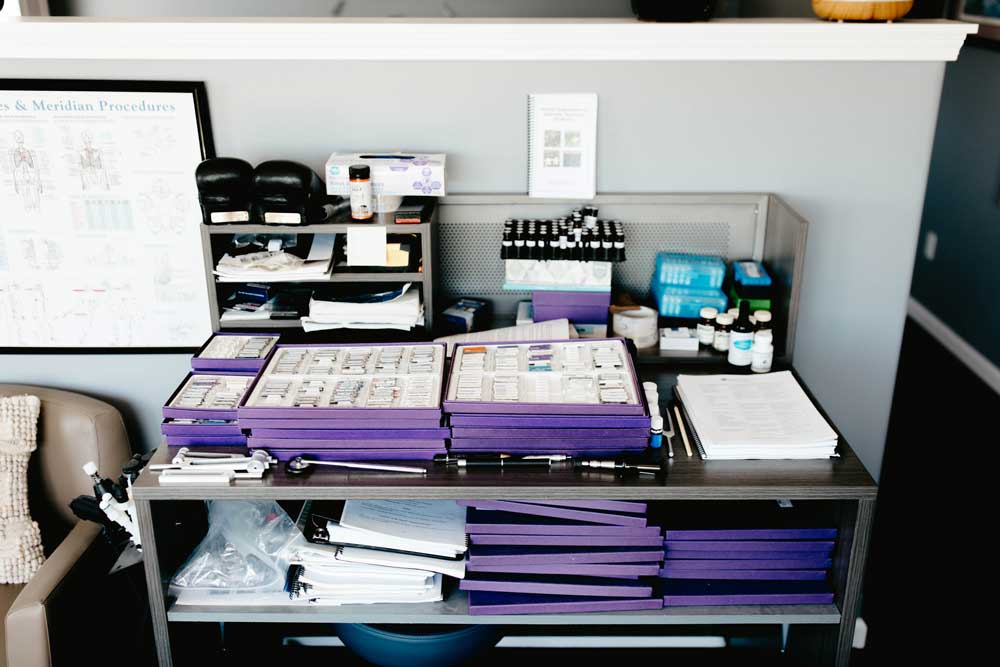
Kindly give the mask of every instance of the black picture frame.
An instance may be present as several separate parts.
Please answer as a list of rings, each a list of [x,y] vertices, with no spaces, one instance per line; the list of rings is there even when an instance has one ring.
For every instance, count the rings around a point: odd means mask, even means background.
[[[0,90],[16,90],[58,92],[128,92],[173,93],[191,95],[193,104],[202,160],[216,157],[206,85],[203,81],[119,80],[79,79],[36,79],[0,78]],[[178,347],[141,347],[137,346],[121,347],[32,347],[26,346],[0,347],[0,355],[21,355],[44,354],[48,355],[85,354],[172,354],[196,352],[198,345]],[[211,319],[210,313],[206,312],[206,318]]]

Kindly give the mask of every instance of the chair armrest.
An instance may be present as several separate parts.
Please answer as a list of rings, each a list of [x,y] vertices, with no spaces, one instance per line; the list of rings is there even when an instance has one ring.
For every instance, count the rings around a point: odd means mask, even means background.
[[[79,521],[22,590],[10,608],[5,619],[7,643],[7,665],[21,667],[51,667],[51,657],[48,606],[60,587],[100,533],[101,526],[87,521]]]

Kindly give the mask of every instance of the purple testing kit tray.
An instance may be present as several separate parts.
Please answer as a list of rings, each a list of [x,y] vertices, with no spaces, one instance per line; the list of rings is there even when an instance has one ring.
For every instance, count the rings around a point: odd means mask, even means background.
[[[372,429],[385,428],[385,420],[440,420],[442,416],[441,399],[441,390],[444,385],[444,371],[447,346],[443,343],[357,343],[353,344],[281,344],[277,345],[267,365],[247,392],[238,409],[239,419],[276,419],[299,420],[317,419],[330,420],[341,419],[368,420]],[[253,404],[257,387],[271,381],[284,381],[290,378],[298,383],[298,377],[316,381],[329,380],[334,377],[365,379],[379,377],[393,377],[420,378],[429,376],[437,378],[438,390],[433,397],[433,405],[426,407],[344,407],[262,406]],[[440,360],[439,372],[419,374],[395,373],[365,373],[353,375],[341,374],[276,373],[275,369],[280,365],[282,353],[287,350],[303,349],[307,350],[364,348],[381,349],[392,347],[433,347],[437,349],[435,358]]]
[[[314,431],[352,429],[364,429],[368,430],[380,428],[384,425],[373,421],[371,417],[351,419],[303,419],[299,418],[287,419],[247,418],[240,419],[239,423],[242,428],[247,428],[257,431],[264,429],[273,429],[278,430],[295,429],[303,431]],[[426,419],[406,419],[405,428],[422,429],[428,429],[443,428],[441,417]],[[396,429],[405,427],[392,424],[390,426]]]
[[[647,527],[647,521],[644,516],[633,516],[577,509],[550,506],[511,501],[475,501],[458,500],[459,505],[485,510],[498,510],[522,514],[565,519],[591,523],[625,526]]]
[[[832,566],[832,558],[814,557],[812,558],[793,558],[758,560],[724,559],[712,560],[677,560],[668,558],[664,562],[665,566],[669,565],[674,570],[685,570],[689,571],[750,569],[766,570],[785,569],[825,569]]]
[[[589,429],[624,429],[641,428],[648,432],[650,425],[650,417],[641,415],[632,416],[612,415],[577,415],[571,416],[549,415],[505,415],[483,414],[454,414],[450,416],[451,427],[495,427],[507,429],[535,428],[550,429],[572,429],[577,432]]]
[[[622,338],[597,338],[507,342],[499,343],[456,343],[451,366],[445,386],[443,406],[447,414],[529,415],[595,415],[648,416],[644,395],[638,381],[632,358]],[[520,346],[528,346],[529,350],[551,345],[570,346],[580,345],[591,346],[614,341],[622,359],[622,369],[589,372],[595,377],[601,374],[622,373],[629,384],[628,391],[635,397],[635,402],[615,403],[599,403],[531,402],[449,399],[448,396],[458,396],[459,375],[472,371],[463,371],[460,366],[460,355],[463,359],[466,348],[494,348]],[[532,375],[543,376],[548,373],[516,371],[517,375]],[[484,371],[493,376],[495,371]],[[568,375],[576,372],[564,371]]]
[[[520,575],[473,573],[467,573],[467,577],[460,581],[459,589],[469,591],[484,591],[546,595],[565,595],[595,597],[647,598],[652,596],[652,587],[644,583],[627,580],[601,578],[549,576],[541,575]]]
[[[443,440],[449,438],[449,429],[440,427],[427,429],[393,428],[397,423],[386,425],[391,428],[366,429],[253,429],[251,435],[262,440],[294,440],[310,445],[314,443],[318,444],[325,441],[370,440]]]
[[[470,451],[500,451],[514,453],[542,453],[583,452],[595,455],[599,452],[621,453],[623,451],[632,451],[636,452],[645,450],[649,443],[648,438],[578,439],[570,437],[558,439],[553,438],[541,439],[512,440],[500,438],[470,438],[452,437],[452,447],[457,450]]]
[[[216,332],[207,340],[191,359],[191,368],[196,371],[207,372],[245,372],[256,374],[264,367],[274,350],[280,335],[272,332]],[[273,339],[267,345],[260,356],[242,358],[203,356],[207,353],[212,355],[212,349],[217,346],[213,343],[217,338],[226,339],[246,338]]]
[[[434,449],[442,452],[446,450],[444,439],[363,439],[334,439],[318,441],[310,440],[263,438],[252,434],[249,438],[249,445],[254,448],[277,449],[330,450],[387,450],[410,449]]]
[[[579,509],[589,509],[637,514],[645,514],[649,508],[646,502],[621,501],[617,500],[525,500],[520,502],[537,505],[578,508]]]
[[[219,423],[188,423],[172,419],[165,419],[161,424],[161,433],[165,435],[192,436],[196,435],[211,436],[222,436],[243,435],[240,425],[237,421],[217,420]]]
[[[468,564],[497,565],[564,564],[584,564],[639,563],[660,562],[663,554],[656,549],[637,547],[543,547],[521,546],[488,546],[472,545],[469,550]]]
[[[587,597],[498,593],[472,590],[469,594],[468,610],[470,615],[514,615],[560,613],[579,613],[613,611],[627,611],[656,610],[662,608],[662,598],[629,598],[607,599]]]
[[[597,535],[539,535],[535,534],[523,535],[499,534],[473,534],[468,537],[473,545],[535,546],[606,546],[611,547],[620,546],[643,547],[651,547],[656,545],[659,539],[659,535],[645,536]]]
[[[684,540],[722,541],[737,540],[794,540],[817,539],[835,539],[837,535],[837,528],[770,528],[766,529],[720,529],[698,530],[666,530],[665,539],[673,541]]]
[[[382,449],[319,449],[297,448],[282,449],[278,448],[266,448],[269,454],[280,461],[286,461],[301,456],[318,460],[337,461],[431,461],[435,455],[442,454],[446,451],[443,446],[441,448],[397,449],[392,450]],[[251,441],[251,448],[260,448],[254,447]]]
[[[487,565],[470,563],[467,567],[468,572],[480,572],[514,574],[553,575],[584,576],[611,578],[636,579],[641,576],[656,576],[659,572],[659,565],[655,563],[629,564],[540,564],[518,565]]]
[[[181,396],[190,383],[201,381],[206,381],[210,378],[237,378],[247,380],[248,384],[240,399],[244,401],[254,385],[247,374],[233,373],[197,373],[193,372],[188,374],[171,395],[162,411],[163,417],[169,419],[206,419],[236,421],[238,412],[236,408],[226,408],[200,407],[173,405],[181,400]]]
[[[664,606],[776,604],[827,604],[833,602],[833,594],[824,582],[806,581],[709,581],[665,580],[663,584],[663,596]]]
[[[248,440],[246,436],[241,435],[219,436],[189,435],[166,435],[164,439],[167,445],[174,446],[247,446]]]
[[[667,549],[664,556],[670,560],[743,560],[747,561],[785,559],[814,559],[827,557],[833,549],[822,551],[728,551],[724,550],[700,551],[678,551]]]
[[[709,541],[678,541],[669,539],[665,541],[666,551],[670,553],[674,553],[681,557],[681,553],[687,551],[710,551],[715,550],[742,551],[785,552],[791,551],[802,552],[819,552],[828,553],[833,549],[834,541],[772,541],[768,540],[750,541],[727,541],[722,543]]]
[[[664,566],[659,572],[659,577],[667,579],[723,580],[737,580],[812,581],[824,581],[828,573],[824,570],[687,570]]]
[[[588,440],[599,439],[603,440],[612,439],[616,442],[620,439],[642,439],[645,445],[650,433],[649,427],[629,428],[599,428],[572,430],[565,428],[509,428],[452,426],[452,436],[456,438],[478,439],[482,438],[493,439],[501,439],[524,438],[552,440]]]
[[[634,537],[660,537],[660,528],[656,526],[641,527],[586,524],[535,516],[529,516],[497,511],[470,509],[467,517],[466,532],[471,535],[479,534],[490,535],[576,535]]]

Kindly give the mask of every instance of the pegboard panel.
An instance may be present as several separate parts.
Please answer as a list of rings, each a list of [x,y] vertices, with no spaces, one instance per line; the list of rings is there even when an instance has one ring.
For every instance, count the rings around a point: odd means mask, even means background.
[[[662,250],[720,255],[728,259],[752,257],[760,260],[763,244],[767,195],[638,195],[602,195],[594,200],[601,218],[620,219],[625,226],[627,262],[615,264],[613,278],[615,286],[625,289],[643,299],[647,297],[656,254]],[[560,218],[584,203],[530,199],[524,196],[480,195],[461,195],[444,198],[439,207],[440,288],[446,304],[458,297],[483,297],[493,302],[496,314],[503,316],[515,313],[517,301],[530,298],[530,293],[503,291],[504,272],[500,252],[502,224],[507,218]]]

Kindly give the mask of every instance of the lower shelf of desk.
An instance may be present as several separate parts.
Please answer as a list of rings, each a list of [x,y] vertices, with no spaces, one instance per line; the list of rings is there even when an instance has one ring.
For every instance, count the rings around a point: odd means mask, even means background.
[[[464,592],[456,591],[444,601],[435,603],[322,606],[253,606],[221,605],[215,606],[175,605],[167,611],[168,621],[177,622],[360,623],[381,624],[477,624],[500,625],[685,625],[786,624],[839,624],[842,617],[835,604],[803,605],[765,605],[674,607],[651,611],[607,612],[550,614],[473,616],[468,613],[468,598]]]

